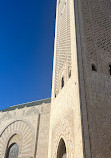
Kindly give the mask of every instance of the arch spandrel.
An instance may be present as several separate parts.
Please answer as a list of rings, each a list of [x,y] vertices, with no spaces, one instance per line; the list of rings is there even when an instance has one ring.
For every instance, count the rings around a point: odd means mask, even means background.
[[[34,131],[31,125],[26,122],[22,120],[17,120],[15,121],[10,124],[4,129],[0,135],[0,158],[4,158],[6,153],[7,147],[8,144],[10,139],[11,139],[12,136],[16,134],[19,135],[20,139],[22,140],[19,147],[20,149],[18,158],[19,157],[33,157],[34,153]],[[27,148],[27,153],[26,151]]]

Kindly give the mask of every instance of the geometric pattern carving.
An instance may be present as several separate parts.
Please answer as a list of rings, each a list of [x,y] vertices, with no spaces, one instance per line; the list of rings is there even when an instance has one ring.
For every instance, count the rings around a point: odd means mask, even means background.
[[[11,119],[12,117],[12,115],[8,112],[9,113],[5,113],[1,118],[0,121],[7,120],[7,119]]]
[[[51,158],[56,158],[57,156],[57,152],[60,140],[61,140],[61,138],[64,140],[66,147],[67,158],[74,158],[74,140],[73,131],[71,127],[71,123],[70,125],[66,119],[65,119],[61,122],[57,124],[59,125],[55,125],[57,126],[53,128],[52,137],[52,153]]]
[[[110,106],[110,104],[108,108],[107,106],[103,108],[103,106],[102,106],[98,108],[97,106],[100,106],[99,105],[95,106],[95,108],[91,108],[89,112],[90,114],[89,123],[90,135],[91,149],[92,153],[92,157],[97,158],[111,158],[111,131],[110,133],[111,129],[111,108],[109,108]],[[91,106],[93,105],[94,107],[94,104],[90,104]]]
[[[107,115],[103,120],[101,124],[101,127],[99,129],[99,134],[100,132],[99,137],[99,143],[100,149],[101,157],[111,158],[111,112],[108,114]]]
[[[37,109],[33,107],[33,108],[30,109],[26,112],[25,116],[31,115],[35,115],[34,114],[36,115],[40,113],[39,112],[38,109]]]
[[[111,52],[111,1],[109,0],[81,0],[82,8],[83,22],[85,42],[87,51],[87,55],[88,59],[87,61],[89,61],[89,58],[92,62],[93,60],[97,66],[99,64],[98,57],[100,55],[99,52],[103,51],[106,56],[108,55],[105,53]]]
[[[60,82],[59,79],[60,72],[64,64],[67,63],[67,67],[71,67],[71,42],[70,25],[70,4],[69,0],[62,0],[58,5],[58,9],[57,26],[57,30],[56,35],[57,33],[56,51],[56,60],[55,77],[55,92],[58,92],[59,88],[59,83],[57,82]]]
[[[20,139],[21,139],[21,143],[19,147],[19,157],[21,156],[23,158],[29,158],[33,157],[34,151],[34,133],[32,127],[26,122],[22,120],[18,120],[14,122],[13,122],[4,129],[0,135],[0,158],[4,158],[6,153],[5,154],[7,147],[8,143],[11,137],[16,134],[19,135]]]

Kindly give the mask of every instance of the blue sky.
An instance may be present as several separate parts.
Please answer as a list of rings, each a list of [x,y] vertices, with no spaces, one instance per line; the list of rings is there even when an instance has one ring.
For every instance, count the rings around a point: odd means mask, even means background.
[[[9,106],[32,101],[50,97],[51,93],[52,70],[53,62],[54,37],[55,24],[56,0],[15,0],[4,0],[0,2],[0,109],[3,109]]]

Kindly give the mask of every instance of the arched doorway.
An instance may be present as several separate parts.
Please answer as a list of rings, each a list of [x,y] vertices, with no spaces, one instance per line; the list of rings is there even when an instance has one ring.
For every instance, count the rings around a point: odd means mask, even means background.
[[[0,137],[0,142],[3,142],[1,143],[0,144],[0,158],[6,158],[7,154],[7,152],[11,144],[16,143],[18,145],[19,149],[18,157],[19,157],[23,158],[24,156],[23,155],[28,158],[29,157],[33,157],[34,153],[34,137],[35,133],[33,129],[33,126],[29,123],[23,120],[17,120],[13,122],[9,124],[7,124],[9,125],[5,127],[4,130],[2,130]],[[26,151],[27,148],[27,153]],[[27,135],[26,133],[27,131]]]
[[[57,158],[67,158],[66,147],[64,140],[61,138],[61,140],[60,140],[57,152]]]
[[[18,144],[16,143],[14,143],[10,145],[7,151],[7,153],[6,158],[18,158],[19,148]]]

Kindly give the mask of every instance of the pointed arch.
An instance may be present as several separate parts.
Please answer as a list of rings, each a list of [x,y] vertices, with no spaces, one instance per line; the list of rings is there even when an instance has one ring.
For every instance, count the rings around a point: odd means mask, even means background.
[[[34,131],[32,127],[31,128],[30,124],[23,120],[17,120],[11,123],[1,132],[0,137],[0,157],[5,157],[5,156],[9,142],[13,136],[17,134],[18,135],[19,135],[21,140],[22,140],[19,145],[19,156],[24,157],[29,157],[27,156],[33,157],[34,153]]]
[[[63,138],[61,138],[58,146],[57,154],[57,158],[66,158],[67,156],[66,148],[65,141],[64,142]]]

